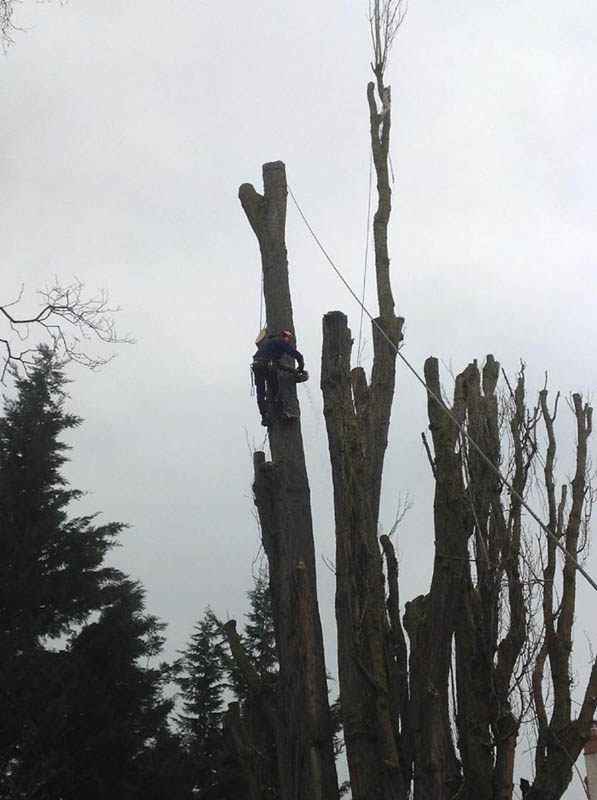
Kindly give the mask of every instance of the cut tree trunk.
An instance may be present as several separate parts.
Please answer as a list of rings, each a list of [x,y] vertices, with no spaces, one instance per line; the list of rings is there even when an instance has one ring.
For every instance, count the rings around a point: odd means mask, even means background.
[[[383,565],[378,536],[378,523],[383,469],[395,383],[396,356],[404,319],[395,316],[389,269],[388,225],[391,209],[391,192],[388,167],[390,123],[389,88],[383,86],[382,66],[377,65],[378,93],[388,101],[381,112],[377,108],[374,83],[367,86],[372,152],[377,178],[378,203],[373,222],[377,293],[380,316],[371,323],[374,357],[369,385],[363,368],[350,369],[352,339],[346,316],[337,310],[324,315],[321,383],[333,480],[336,541],[336,609],[340,694],[352,796],[354,800],[401,800],[408,795],[411,774],[410,757],[400,746],[407,732],[408,689],[406,651],[397,604],[397,581],[392,577],[392,595],[386,608]],[[386,548],[389,568],[394,569],[390,548]]]
[[[393,716],[386,653],[387,630],[382,563],[377,534],[378,496],[374,489],[380,462],[379,454],[370,455],[377,439],[370,431],[371,390],[365,385],[363,371],[350,372],[351,336],[345,315],[340,312],[332,312],[325,315],[321,379],[333,480],[336,536],[336,618],[337,622],[340,695],[352,796],[356,800],[397,800],[406,797],[407,787],[397,745],[397,720]]]
[[[283,800],[332,800],[338,796],[333,740],[332,722],[329,709],[322,633],[317,596],[315,560],[309,487],[299,418],[287,422],[274,416],[268,430],[272,460],[266,463],[264,453],[255,453],[254,493],[260,521],[263,543],[268,560],[276,645],[279,662],[278,706],[281,722],[276,743],[278,759],[285,763],[279,774],[285,776],[281,790]],[[261,253],[267,324],[270,331],[294,330],[285,239],[287,186],[284,163],[274,162],[263,165],[264,195],[259,195],[251,184],[243,184],[238,191],[242,206],[257,237]],[[283,386],[287,399],[298,407],[294,382],[290,380]]]

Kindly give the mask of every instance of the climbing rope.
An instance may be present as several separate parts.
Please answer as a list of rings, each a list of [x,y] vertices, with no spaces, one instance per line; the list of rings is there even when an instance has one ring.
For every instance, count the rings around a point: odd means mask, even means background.
[[[361,307],[357,356],[357,366],[361,366],[361,349],[362,333],[364,314],[364,308],[368,261],[370,228],[371,208],[372,182],[373,154],[371,150],[370,154],[369,177],[367,218],[365,247],[364,268],[361,301]]]
[[[361,301],[329,255],[306,218],[289,185],[289,193],[302,219],[318,246],[338,277],[367,316],[383,337],[395,351],[397,355],[418,381],[425,389],[428,394],[451,420],[488,467],[495,472],[513,497],[515,497],[552,541],[565,557],[569,560],[595,591],[597,591],[597,582],[593,579],[529,505],[459,422],[442,400],[431,390],[424,379],[410,363],[398,347],[390,338]]]
[[[263,270],[261,270],[260,298],[260,312],[259,331],[261,332],[263,325],[263,320],[264,298],[264,281]]]

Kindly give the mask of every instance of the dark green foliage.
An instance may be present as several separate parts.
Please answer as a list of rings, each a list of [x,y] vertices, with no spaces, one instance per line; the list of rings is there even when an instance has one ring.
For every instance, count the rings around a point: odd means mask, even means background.
[[[224,674],[221,625],[209,607],[202,620],[197,623],[188,647],[183,653],[179,665],[181,672],[177,680],[183,700],[183,713],[179,718],[180,726],[192,747],[200,747],[214,729],[219,727],[223,702],[222,697],[224,689]]]
[[[68,446],[59,440],[60,435],[80,424],[81,420],[64,410],[64,377],[49,351],[44,349],[37,360],[37,367],[30,377],[16,380],[17,398],[5,401],[4,417],[0,421],[0,632],[3,642],[16,650],[29,650],[45,637],[55,637],[65,633],[75,624],[83,622],[91,610],[102,607],[105,587],[120,577],[116,571],[103,566],[103,558],[123,526],[118,524],[95,526],[91,517],[68,518],[66,507],[82,493],[69,487],[60,472]]]
[[[261,797],[268,800],[276,800],[281,796],[277,766],[276,739],[271,717],[264,711],[263,700],[267,694],[273,702],[277,694],[278,666],[269,580],[267,565],[263,565],[254,579],[254,586],[247,594],[250,604],[246,617],[247,621],[241,640],[251,663],[260,678],[261,689],[258,696],[249,692],[247,684],[227,650],[227,666],[230,682],[239,701],[239,715],[236,725],[236,734],[244,739],[243,760],[244,770],[249,777],[252,786],[258,786]]]
[[[278,661],[276,649],[271,598],[267,569],[265,565],[254,578],[254,587],[247,592],[250,604],[249,611],[245,616],[247,620],[241,639],[244,648],[254,668],[264,684],[273,689],[278,671]],[[226,645],[222,651],[222,655],[230,689],[239,701],[244,702],[248,699],[248,688],[245,678],[239,670]]]
[[[250,609],[246,616],[248,621],[245,627],[244,641],[247,652],[258,674],[263,678],[276,672],[278,667],[269,581],[266,569],[261,569],[255,579],[254,588],[248,592],[250,603]]]
[[[240,769],[228,745],[222,725],[223,695],[227,685],[221,624],[208,607],[202,620],[197,623],[189,644],[178,663],[179,672],[176,681],[180,689],[183,702],[183,713],[177,718],[192,766],[194,796],[202,800],[247,799],[245,782]]]
[[[16,397],[5,401],[5,413],[0,422],[0,798],[30,798],[37,800],[147,800],[147,771],[157,752],[171,752],[165,768],[174,772],[178,743],[166,727],[171,704],[162,697],[169,671],[164,665],[151,669],[147,663],[162,650],[161,623],[144,612],[142,588],[117,571],[104,565],[104,558],[123,526],[119,524],[95,525],[92,517],[69,517],[70,505],[81,493],[69,487],[61,472],[68,448],[59,437],[81,421],[65,411],[65,378],[48,349],[41,349],[31,376],[16,380]],[[181,799],[190,797],[188,791],[161,795]]]
[[[179,727],[193,765],[195,793],[201,799],[244,800],[250,796],[249,786],[257,787],[263,798],[275,798],[279,796],[275,783],[275,751],[270,727],[254,698],[250,696],[246,682],[231,657],[221,623],[208,608],[197,624],[189,644],[178,663],[179,672],[176,681],[181,691],[182,711],[178,718]],[[256,577],[254,588],[248,592],[250,604],[245,631],[241,638],[246,652],[263,683],[273,690],[275,686],[277,667],[271,606],[267,574],[262,572]],[[239,701],[230,712],[224,712],[224,705],[234,697]]]
[[[154,739],[150,746],[146,747],[137,759],[138,775],[136,792],[131,796],[131,800],[190,800],[194,797],[192,793],[193,781],[192,765],[183,745],[182,738],[167,728],[163,728]]]
[[[116,590],[114,600],[103,611],[98,621],[85,626],[72,640],[66,654],[70,676],[64,699],[64,714],[62,731],[53,744],[61,766],[59,777],[50,783],[56,785],[56,796],[67,800],[103,798],[133,797],[141,776],[141,768],[146,750],[151,749],[154,737],[165,729],[171,702],[163,700],[163,688],[169,672],[165,667],[149,668],[141,663],[158,655],[162,646],[160,632],[163,627],[155,618],[143,613],[143,593],[137,584],[123,580]]]

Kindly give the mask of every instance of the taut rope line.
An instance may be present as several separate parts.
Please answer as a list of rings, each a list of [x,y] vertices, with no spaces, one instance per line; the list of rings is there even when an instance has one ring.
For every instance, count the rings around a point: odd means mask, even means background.
[[[447,407],[428,386],[424,380],[374,318],[346,280],[327,252],[307,220],[289,185],[288,190],[303,221],[327,260],[337,275],[372,323],[395,351],[398,356],[432,398],[448,416],[486,464],[498,475],[504,485],[509,491],[521,504],[562,553],[575,567],[595,591],[597,591],[597,583],[584,569],[573,555],[563,546],[555,535],[527,503],[476,442],[458,421]]]

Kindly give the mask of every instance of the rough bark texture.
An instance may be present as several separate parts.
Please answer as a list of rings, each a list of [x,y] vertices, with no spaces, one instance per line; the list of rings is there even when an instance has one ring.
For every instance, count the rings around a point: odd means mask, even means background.
[[[243,771],[248,786],[249,800],[278,800],[280,796],[277,764],[273,763],[272,755],[275,751],[273,732],[269,721],[263,713],[262,704],[251,698],[244,703],[242,711],[238,702],[230,703],[223,717],[223,729],[232,751],[235,755]]]
[[[397,579],[391,582],[395,590],[386,609],[382,558],[377,534],[382,475],[395,382],[396,349],[400,341],[403,320],[395,315],[390,281],[387,230],[391,207],[388,161],[390,124],[389,89],[384,89],[380,70],[377,76],[380,96],[386,93],[387,104],[382,114],[377,107],[373,82],[367,92],[370,113],[372,153],[377,175],[378,205],[373,222],[379,316],[372,325],[374,357],[370,385],[362,368],[350,369],[352,339],[345,314],[330,311],[323,319],[322,388],[333,480],[336,536],[336,609],[340,691],[348,765],[353,800],[396,800],[407,796],[410,779],[410,759],[400,759],[400,741],[408,706],[406,651],[397,605]]]
[[[467,614],[465,595],[468,572],[468,539],[472,532],[471,515],[464,491],[460,454],[457,447],[459,436],[457,427],[430,396],[427,404],[435,457],[436,486],[434,504],[435,556],[431,588],[425,603],[419,603],[420,611],[409,624],[409,636],[414,627],[415,636],[411,646],[414,663],[423,663],[424,673],[417,682],[417,695],[414,701],[417,709],[415,738],[417,743],[414,768],[414,795],[417,800],[437,800],[455,795],[460,783],[459,766],[451,736],[449,703],[450,671],[457,611]],[[464,420],[466,382],[471,379],[470,370],[457,377],[452,413],[459,423]],[[441,397],[438,362],[430,357],[425,364],[425,381],[436,397]]]
[[[261,525],[264,548],[268,558],[276,643],[279,662],[277,749],[283,800],[328,800],[338,796],[331,720],[328,702],[322,635],[317,598],[315,562],[309,488],[299,419],[285,422],[274,414],[269,429],[272,462],[266,462],[263,453],[256,453],[254,492]],[[274,162],[263,166],[264,195],[260,195],[249,183],[240,187],[239,198],[258,240],[261,253],[267,322],[270,330],[294,329],[288,274],[285,228],[287,188],[284,163]],[[286,396],[296,405],[295,384],[281,375]]]
[[[531,800],[558,800],[567,788],[572,778],[573,766],[588,738],[589,728],[597,706],[597,658],[594,662],[578,717],[573,720],[571,705],[571,674],[570,663],[576,596],[576,571],[573,562],[566,558],[563,568],[561,596],[557,598],[554,584],[557,572],[556,545],[550,538],[547,544],[547,556],[543,577],[543,614],[545,629],[545,640],[534,675],[533,688],[539,723],[539,739],[536,752],[536,775],[532,787],[525,797]],[[555,412],[551,415],[547,403],[547,390],[540,392],[540,403],[548,439],[548,449],[543,472],[547,489],[550,528],[563,543],[568,553],[577,558],[581,544],[583,529],[583,512],[587,490],[587,443],[592,431],[592,409],[583,402],[579,393],[571,396],[577,427],[576,468],[572,481],[570,509],[565,520],[567,493],[563,486],[559,503],[556,499],[555,482],[553,473],[556,450],[554,427]],[[549,661],[553,699],[551,716],[548,720],[542,690],[543,669],[546,657]]]
[[[489,355],[481,374],[475,361],[456,377],[453,404],[447,415],[437,399],[442,397],[437,360],[426,361],[425,377],[429,392],[428,411],[434,451],[432,466],[436,484],[434,508],[435,560],[430,593],[408,604],[405,622],[410,641],[411,722],[414,745],[415,800],[450,797],[460,800],[512,800],[515,751],[520,725],[511,698],[521,671],[534,663],[532,682],[539,729],[536,778],[525,797],[546,800],[560,798],[571,778],[573,764],[582,748],[595,707],[597,670],[594,666],[578,719],[571,722],[570,668],[576,573],[571,560],[563,565],[561,597],[557,603],[553,588],[557,575],[556,548],[552,540],[547,543],[542,593],[546,636],[543,646],[533,648],[532,624],[528,617],[533,572],[526,566],[522,551],[522,501],[537,452],[537,425],[542,415],[548,435],[545,471],[550,527],[565,542],[567,550],[576,557],[582,532],[586,494],[587,439],[591,432],[591,410],[574,394],[573,407],[577,422],[577,462],[568,517],[566,490],[557,501],[552,469],[555,461],[555,434],[544,391],[540,396],[540,406],[529,412],[525,406],[524,373],[520,375],[507,407],[512,446],[510,481],[515,492],[505,492],[498,474],[458,430],[462,425],[494,466],[502,463],[499,407],[496,392],[500,365]],[[549,721],[542,691],[546,658],[550,663],[553,705]]]
[[[430,591],[408,603],[401,623],[397,560],[389,537],[377,538],[381,483],[395,382],[395,361],[404,321],[395,315],[389,276],[387,229],[392,201],[388,173],[389,93],[378,71],[377,92],[386,99],[381,113],[377,108],[374,83],[368,87],[372,151],[379,186],[374,228],[379,316],[372,325],[374,357],[370,383],[361,367],[350,370],[352,339],[346,316],[337,310],[324,316],[321,383],[333,478],[336,537],[336,605],[340,691],[346,748],[353,800],[406,800],[413,784],[415,800],[512,800],[514,764],[522,711],[514,700],[525,671],[532,676],[532,697],[539,729],[534,783],[524,795],[531,800],[559,800],[570,782],[573,764],[584,746],[597,703],[597,661],[593,666],[578,717],[572,720],[570,684],[572,639],[577,574],[570,560],[561,568],[554,542],[546,539],[541,585],[523,546],[523,497],[538,454],[537,427],[542,418],[547,435],[544,474],[550,528],[574,557],[582,550],[587,514],[587,441],[592,431],[592,413],[577,394],[571,400],[577,423],[576,473],[556,498],[554,413],[550,414],[545,390],[536,409],[526,409],[523,370],[505,406],[498,403],[499,364],[489,355],[482,370],[473,361],[456,379],[452,407],[443,404],[437,359],[427,359],[428,413],[433,450],[424,438],[435,481],[434,512],[435,555]],[[255,684],[253,691],[275,733],[282,797],[326,800],[337,796],[316,590],[309,496],[299,421],[285,424],[274,416],[269,432],[273,462],[255,453],[255,496],[269,565],[281,681],[273,699]],[[264,196],[245,184],[239,195],[261,247],[268,322],[271,328],[293,330],[284,236],[286,189],[283,164],[264,166]],[[532,594],[541,592],[545,637],[533,633]],[[492,465],[506,471],[514,491],[508,491]],[[502,453],[505,424],[509,425],[510,458]],[[486,458],[467,440],[460,428],[467,430]],[[542,696],[549,678],[551,708]],[[295,402],[294,385],[286,389]]]
[[[377,519],[378,497],[372,495],[375,480],[371,473],[373,463],[377,466],[379,460],[369,458],[373,437],[368,428],[369,418],[364,412],[360,417],[356,409],[367,410],[373,401],[371,389],[366,389],[363,376],[359,371],[353,374],[357,399],[353,402],[353,382],[350,371],[351,338],[345,315],[340,312],[331,312],[324,317],[324,340],[322,360],[322,386],[333,478],[336,533],[336,614],[338,634],[339,679],[344,731],[353,799],[382,798],[386,800],[405,797],[405,781],[397,747],[396,727],[400,722],[392,714],[385,646],[387,632],[382,565],[377,535]]]
[[[458,798],[508,800],[512,797],[514,754],[519,725],[510,705],[513,673],[526,635],[526,615],[519,571],[521,521],[519,501],[512,497],[510,509],[505,509],[500,477],[460,433],[458,425],[464,427],[493,465],[501,465],[500,418],[496,392],[500,366],[490,354],[481,373],[474,361],[456,378],[453,405],[448,416],[436,399],[442,397],[437,360],[426,361],[425,376],[429,391],[428,411],[434,451],[433,469],[436,485],[434,509],[435,555],[433,578],[424,613],[409,613],[412,658],[420,658],[420,647],[431,648],[431,656],[424,683],[418,682],[415,769],[415,798],[442,797],[447,791]],[[522,496],[535,447],[531,446],[536,418],[525,424],[524,385],[521,376],[513,399],[510,424],[514,451],[513,486]],[[450,722],[450,669],[455,664],[455,720],[458,737],[458,760]],[[504,610],[502,585],[507,585],[508,615]],[[476,582],[471,571],[471,563],[475,564]],[[423,745],[427,740],[433,744],[427,751]]]

